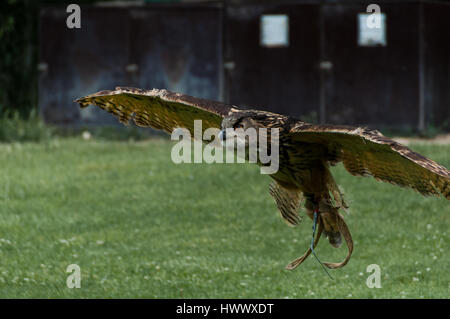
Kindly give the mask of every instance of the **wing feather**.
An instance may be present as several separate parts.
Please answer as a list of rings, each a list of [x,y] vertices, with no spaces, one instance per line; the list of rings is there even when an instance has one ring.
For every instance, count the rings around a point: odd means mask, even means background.
[[[124,124],[128,124],[131,118],[139,126],[153,128],[163,130],[170,133],[177,128],[185,128],[189,130],[192,137],[194,133],[194,120],[202,120],[202,131],[211,127],[216,128],[220,128],[223,117],[227,116],[234,108],[230,105],[219,102],[198,98],[186,95],[158,89],[146,90],[131,88],[118,87],[114,91],[103,91],[80,98],[75,101],[79,103],[82,108],[92,104],[97,106],[113,114]]]
[[[289,130],[289,134],[294,141],[305,143],[319,143],[327,147],[330,162],[342,161],[347,171],[354,175],[363,176],[372,176],[378,180],[413,189],[424,195],[443,195],[450,200],[450,173],[446,168],[427,158],[411,150],[407,147],[395,141],[384,136],[379,131],[358,127],[327,125],[313,125],[300,122]]]
[[[269,192],[275,200],[280,213],[282,218],[289,224],[287,225],[295,226],[301,221],[301,217],[297,213],[300,208],[303,198],[302,194],[299,190],[295,189],[289,189],[282,186],[278,182],[274,181],[269,186]]]

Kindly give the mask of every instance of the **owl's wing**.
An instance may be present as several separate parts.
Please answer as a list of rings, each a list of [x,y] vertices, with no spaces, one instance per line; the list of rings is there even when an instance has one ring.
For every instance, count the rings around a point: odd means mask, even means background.
[[[148,127],[164,130],[170,134],[175,128],[184,128],[189,130],[192,137],[194,134],[194,120],[202,120],[202,137],[204,131],[208,128],[220,128],[223,117],[227,115],[234,107],[223,103],[189,96],[164,90],[152,89],[154,90],[146,90],[131,88],[118,87],[114,91],[103,91],[80,98],[75,101],[79,103],[82,108],[92,104],[97,106],[109,112],[118,117],[119,121],[126,125],[132,117],[137,126]]]
[[[286,221],[288,225],[293,226],[297,225],[301,220],[301,218],[298,212],[303,201],[302,193],[297,190],[291,190],[284,187],[275,181],[269,185],[269,192],[275,200],[280,213],[282,218]]]
[[[450,200],[450,172],[446,168],[427,158],[411,150],[405,146],[384,136],[378,131],[360,127],[328,125],[313,125],[300,122],[293,125],[288,133],[292,138],[294,142],[320,144],[326,147],[329,162],[343,162],[344,166],[352,175],[367,176],[372,176],[378,180],[413,189],[424,195],[437,195],[441,194]]]

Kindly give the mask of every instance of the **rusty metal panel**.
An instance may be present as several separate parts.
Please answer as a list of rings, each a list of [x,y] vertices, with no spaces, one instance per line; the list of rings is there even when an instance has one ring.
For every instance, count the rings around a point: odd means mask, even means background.
[[[222,100],[222,30],[221,7],[214,5],[207,6],[170,6],[164,7],[131,9],[132,31],[130,45],[130,63],[136,66],[135,70],[129,76],[130,81],[139,87],[152,88],[164,88],[169,90],[203,98]]]
[[[387,30],[387,46],[369,47],[357,46],[357,14],[365,11],[366,7],[360,4],[348,5],[323,5],[322,9],[324,28],[323,59],[329,62],[331,67],[323,70],[325,79],[324,88],[326,97],[325,122],[340,124],[367,125],[376,127],[405,128],[418,127],[419,105],[418,32],[417,20],[418,14],[418,6],[413,4],[392,5],[387,3],[383,3],[380,10],[386,14]]]
[[[117,123],[112,117],[98,109],[88,108],[81,111],[73,102],[77,98],[107,88],[112,88],[116,85],[123,85],[130,84],[124,81],[124,67],[128,63],[129,20],[127,11],[111,8],[82,7],[81,29],[69,29],[66,25],[67,12],[64,6],[43,8],[41,12],[40,54],[41,72],[39,80],[39,104],[41,112],[46,122],[57,124],[77,124],[84,123],[107,124]]]
[[[254,4],[252,5],[231,5],[227,8],[226,37],[227,48],[225,65],[228,66],[226,73],[226,86],[228,90],[227,100],[233,104],[272,111],[298,117],[306,117],[310,119],[317,118],[319,93],[319,79],[317,69],[319,54],[318,5],[296,4],[275,5],[271,4]],[[260,44],[260,17],[264,14],[286,14],[289,18],[289,42],[288,46],[272,47],[265,47]]]
[[[222,50],[221,29],[221,7],[216,5],[160,5],[113,7],[91,6],[82,6],[81,29],[67,29],[66,24],[67,13],[64,6],[55,6],[43,8],[41,12],[40,66],[41,72],[39,80],[39,106],[45,120],[49,123],[76,125],[81,124],[117,124],[117,120],[96,108],[79,109],[72,101],[77,98],[100,90],[111,89],[117,86],[133,86],[143,88],[163,88],[191,95],[218,100],[221,99],[221,54]]]

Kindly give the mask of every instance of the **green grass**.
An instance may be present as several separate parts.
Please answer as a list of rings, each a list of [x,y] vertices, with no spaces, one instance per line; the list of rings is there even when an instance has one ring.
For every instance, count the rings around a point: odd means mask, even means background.
[[[86,141],[74,138],[48,140],[42,143],[0,144],[0,298],[286,298],[448,298],[449,284],[449,202],[442,198],[425,198],[410,190],[399,188],[367,178],[352,177],[340,166],[332,169],[351,206],[350,214],[345,216],[355,242],[354,255],[346,267],[331,272],[335,280],[330,280],[312,256],[295,271],[284,270],[284,265],[305,252],[310,241],[312,222],[305,218],[301,226],[294,228],[286,226],[279,216],[274,202],[267,190],[270,178],[259,173],[258,167],[248,164],[173,164],[170,159],[171,143],[161,139],[139,142]],[[420,144],[411,147],[450,168],[450,146]],[[346,255],[346,248],[334,249],[323,238],[316,252],[323,261],[339,261]],[[81,268],[81,289],[69,289],[66,285],[66,266],[77,263]],[[381,288],[368,289],[366,267],[377,263],[381,268]]]
[[[43,122],[38,113],[34,108],[27,116],[23,116],[18,112],[0,112],[0,142],[6,142],[10,143],[15,142],[33,142],[48,141],[54,133],[54,129]]]

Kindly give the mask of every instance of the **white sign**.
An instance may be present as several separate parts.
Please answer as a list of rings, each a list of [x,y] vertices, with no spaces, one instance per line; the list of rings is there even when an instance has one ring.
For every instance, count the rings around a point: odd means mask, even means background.
[[[289,45],[289,16],[282,14],[270,14],[266,15],[262,15],[260,19],[260,42],[261,46],[270,47],[285,47]]]
[[[358,13],[358,46],[387,46],[386,33],[386,17],[384,13]]]

